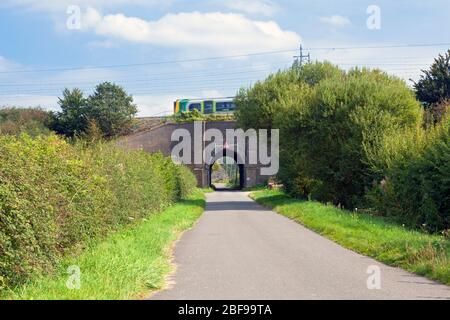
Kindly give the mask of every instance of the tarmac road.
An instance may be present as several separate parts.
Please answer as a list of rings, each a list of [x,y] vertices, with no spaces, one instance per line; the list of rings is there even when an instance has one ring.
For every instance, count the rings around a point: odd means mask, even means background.
[[[372,259],[348,250],[292,221],[259,205],[248,197],[247,192],[223,191],[207,194],[207,206],[204,214],[193,229],[186,232],[176,246],[173,259],[177,269],[168,288],[153,295],[149,299],[168,299],[172,300],[191,299],[234,299],[238,300],[249,299],[442,299],[450,299],[450,287],[431,281],[396,268],[389,267]],[[368,278],[379,266],[381,289],[368,289]],[[378,284],[376,280],[369,282],[374,285]]]

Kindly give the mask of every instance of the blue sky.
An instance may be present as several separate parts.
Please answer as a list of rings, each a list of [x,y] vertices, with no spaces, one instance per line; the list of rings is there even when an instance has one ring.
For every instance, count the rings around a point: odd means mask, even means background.
[[[450,1],[446,0],[333,0],[274,1],[270,0],[208,0],[196,1],[168,0],[3,0],[0,5],[0,105],[35,106],[39,105],[47,109],[57,109],[57,99],[64,87],[80,87],[89,95],[98,82],[110,80],[122,85],[135,99],[141,115],[153,115],[171,110],[173,99],[185,97],[211,97],[232,96],[240,86],[248,86],[272,72],[290,65],[300,42],[310,54],[313,60],[329,60],[346,68],[357,66],[379,67],[406,80],[418,78],[421,69],[426,68],[437,54],[444,52],[450,47]],[[367,13],[368,7],[376,5],[380,10],[380,29],[368,29],[367,22],[373,12]],[[76,5],[80,10],[80,15],[66,13],[70,5]],[[386,47],[406,44],[431,44],[423,47]],[[71,23],[72,29],[67,27],[68,19]],[[220,56],[220,59],[203,59]]]

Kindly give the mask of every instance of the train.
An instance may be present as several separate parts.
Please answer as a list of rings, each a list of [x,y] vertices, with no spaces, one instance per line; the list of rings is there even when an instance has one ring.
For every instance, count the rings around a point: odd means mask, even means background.
[[[236,106],[234,102],[234,98],[219,98],[217,99],[179,99],[174,102],[174,114],[177,114],[185,112],[189,112],[194,110],[198,110],[201,114],[233,114],[236,108]]]

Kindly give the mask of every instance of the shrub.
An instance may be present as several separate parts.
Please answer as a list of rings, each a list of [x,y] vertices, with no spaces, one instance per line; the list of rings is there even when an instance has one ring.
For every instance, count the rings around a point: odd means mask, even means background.
[[[258,128],[272,129],[277,113],[283,112],[280,102],[284,96],[290,93],[297,85],[297,73],[293,70],[288,70],[270,75],[265,81],[258,81],[253,87],[246,89],[241,89],[238,93],[235,100],[236,106],[236,116],[240,127],[247,129],[249,128],[260,129]]]
[[[33,139],[26,135],[20,137],[0,136],[0,285],[11,287],[20,284],[36,274],[51,272],[58,261],[64,254],[83,246],[91,239],[103,236],[111,230],[159,211],[188,194],[195,186],[195,179],[188,169],[175,165],[170,159],[158,154],[151,155],[141,151],[126,151],[107,143],[99,142],[92,146],[79,142],[72,145],[52,135]]]
[[[447,99],[442,101],[438,103],[433,104],[427,108],[424,112],[424,124],[425,128],[428,128],[435,125],[441,121],[445,116],[446,114],[450,112],[450,99]]]
[[[197,121],[231,121],[235,120],[234,114],[202,114],[199,110],[195,109],[187,112],[182,112],[168,117],[163,120],[168,121],[173,121],[177,123],[187,123]]]
[[[342,72],[339,68],[327,62],[317,62],[305,65],[300,68],[295,66],[292,68],[270,75],[266,80],[257,82],[253,87],[240,89],[235,100],[237,108],[236,113],[236,117],[239,123],[242,128],[267,129],[273,128],[276,121],[277,117],[281,116],[281,123],[285,112],[299,101],[298,94],[303,98],[303,91],[308,92],[310,87],[313,87],[321,81],[328,78],[339,76]]]
[[[0,134],[18,135],[24,132],[30,135],[35,136],[42,134],[49,134],[50,132],[48,127],[50,122],[50,113],[47,112],[39,108],[13,108],[8,108],[0,109]]]
[[[368,162],[368,155],[381,139],[386,135],[395,132],[401,128],[416,128],[421,125],[422,111],[412,92],[403,81],[378,71],[352,70],[346,74],[324,80],[315,86],[312,100],[300,112],[295,108],[289,108],[281,125],[290,128],[287,134],[292,140],[288,154],[300,149],[304,176],[294,175],[295,179],[306,180],[310,183],[309,189],[311,197],[326,202],[330,202],[352,208],[362,199],[375,177]]]
[[[401,134],[385,137],[382,148],[372,156],[372,162],[374,169],[380,171],[383,177],[367,196],[374,207],[382,214],[410,227],[418,227],[433,232],[442,231],[450,229],[450,117],[446,116],[440,124],[427,131],[421,130],[408,130]]]

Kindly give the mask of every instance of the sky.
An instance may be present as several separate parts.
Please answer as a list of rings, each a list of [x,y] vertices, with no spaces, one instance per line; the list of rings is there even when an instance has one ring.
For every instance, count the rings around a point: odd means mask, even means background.
[[[134,98],[141,117],[169,114],[173,107],[173,101],[179,98],[206,98],[234,96],[239,88],[248,87],[272,73],[290,66],[301,45],[314,61],[328,60],[346,69],[358,66],[377,68],[402,78],[410,85],[419,78],[422,69],[428,68],[436,56],[450,49],[450,0],[285,0],[279,1],[267,0],[51,0],[1,0],[0,5],[0,106],[39,107],[50,110],[58,110],[58,99],[64,88],[81,88],[88,96],[102,81],[112,81],[124,87]]]

